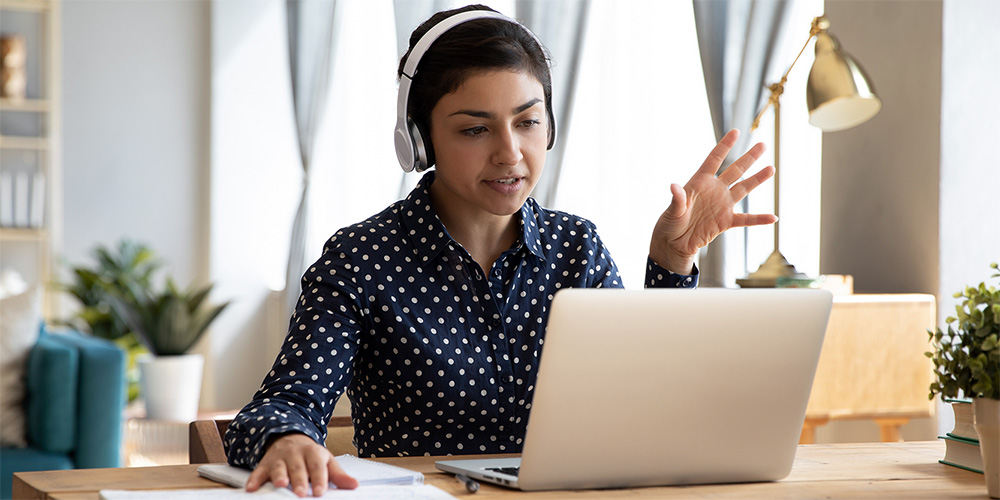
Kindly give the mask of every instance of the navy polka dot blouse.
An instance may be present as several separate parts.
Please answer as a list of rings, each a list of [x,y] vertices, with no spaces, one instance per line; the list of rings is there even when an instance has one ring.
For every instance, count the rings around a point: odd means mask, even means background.
[[[326,424],[338,398],[346,392],[352,403],[355,443],[361,456],[389,456],[494,453],[513,453],[521,451],[549,306],[555,292],[564,287],[622,287],[618,270],[589,220],[543,208],[530,197],[521,209],[521,237],[486,271],[448,234],[430,203],[428,189],[434,178],[434,171],[427,173],[408,197],[361,223],[341,229],[329,240],[320,259],[302,276],[302,292],[280,354],[252,401],[244,407],[228,429],[224,440],[231,465],[255,467],[270,436],[300,431],[322,444],[326,437]],[[652,287],[695,287],[698,277],[673,274],[648,260],[646,285]]]

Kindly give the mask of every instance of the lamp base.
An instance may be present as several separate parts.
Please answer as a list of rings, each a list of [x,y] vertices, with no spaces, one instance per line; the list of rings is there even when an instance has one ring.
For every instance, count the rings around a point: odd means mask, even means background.
[[[808,279],[807,275],[796,270],[794,266],[788,262],[786,258],[776,248],[756,271],[741,279],[736,280],[737,284],[742,288],[775,288],[779,278],[786,279]]]

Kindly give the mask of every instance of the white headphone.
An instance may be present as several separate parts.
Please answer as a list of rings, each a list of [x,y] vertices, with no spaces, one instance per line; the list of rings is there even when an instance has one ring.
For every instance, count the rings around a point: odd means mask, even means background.
[[[397,121],[394,134],[394,141],[397,158],[402,169],[406,172],[427,170],[433,162],[432,154],[429,145],[429,137],[425,138],[414,121],[407,112],[410,87],[421,59],[433,42],[450,29],[462,23],[476,19],[491,18],[504,20],[519,25],[532,36],[541,48],[541,41],[529,30],[516,21],[497,12],[486,10],[474,10],[459,13],[445,19],[433,26],[411,49],[400,76],[397,105]],[[555,137],[555,125],[552,110],[548,109],[550,135],[548,149],[553,148]],[[546,106],[550,107],[551,102],[546,102]]]

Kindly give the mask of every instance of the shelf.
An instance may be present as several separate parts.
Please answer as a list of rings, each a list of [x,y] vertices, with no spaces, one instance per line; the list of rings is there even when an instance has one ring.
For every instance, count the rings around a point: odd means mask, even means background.
[[[43,0],[0,0],[0,8],[11,10],[19,10],[33,12],[40,12],[47,11],[50,7],[50,2]]]
[[[37,112],[44,113],[50,111],[50,104],[48,100],[42,99],[20,99],[0,98],[0,111],[11,112]]]
[[[0,149],[16,149],[39,150],[46,150],[49,146],[49,142],[46,138],[30,137],[4,136],[0,136]]]
[[[43,241],[48,237],[48,233],[45,229],[37,228],[4,227],[0,227],[0,240],[14,242],[18,241],[23,242],[38,242]]]

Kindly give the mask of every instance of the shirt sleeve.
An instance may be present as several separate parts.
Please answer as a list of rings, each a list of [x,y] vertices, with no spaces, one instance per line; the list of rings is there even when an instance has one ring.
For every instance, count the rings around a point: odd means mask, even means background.
[[[250,403],[243,408],[230,425],[223,440],[230,465],[255,468],[262,457],[269,437],[299,431],[321,444],[325,442],[326,426],[337,400],[346,389],[351,377],[352,362],[359,343],[361,319],[364,310],[359,296],[363,296],[355,283],[353,274],[354,268],[345,254],[335,250],[325,252],[323,257],[304,274],[299,302],[291,318],[288,334],[277,359]]]
[[[658,265],[653,259],[648,257],[646,270],[645,285],[646,288],[697,288],[699,271],[696,265],[693,266],[693,273],[690,275],[683,275],[674,273]]]

